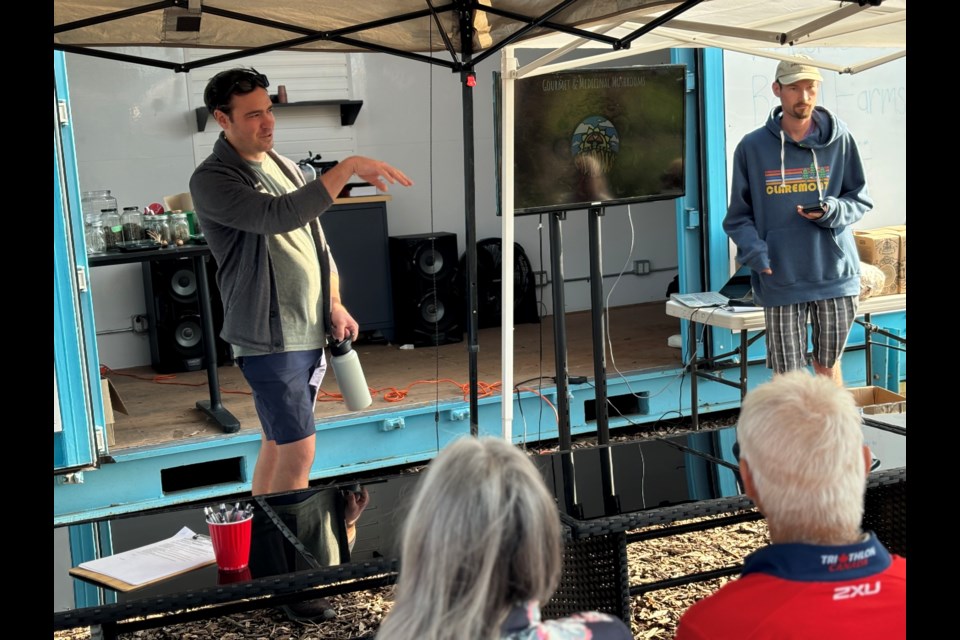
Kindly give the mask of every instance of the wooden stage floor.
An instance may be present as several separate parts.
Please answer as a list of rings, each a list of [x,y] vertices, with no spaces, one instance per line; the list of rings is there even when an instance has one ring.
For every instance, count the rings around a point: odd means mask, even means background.
[[[341,400],[325,397],[325,393],[339,393],[332,369],[328,368],[314,415],[320,421],[371,413],[387,413],[440,402],[468,400],[469,380],[466,338],[460,343],[407,350],[388,344],[355,344],[369,386],[376,390],[372,406],[360,413],[349,413]],[[115,453],[128,448],[174,444],[190,438],[202,439],[224,435],[221,429],[194,406],[197,401],[209,398],[206,370],[161,377],[149,367],[139,367],[108,372],[130,415],[115,413],[115,443],[109,448]],[[656,368],[681,366],[681,351],[667,346],[668,337],[680,331],[680,320],[666,316],[663,301],[612,308],[608,336],[613,347],[607,351],[607,377]],[[546,316],[539,324],[517,324],[514,335],[514,384],[544,375],[543,387],[554,387],[553,317]],[[222,366],[218,368],[223,405],[240,421],[242,433],[259,432],[260,426],[249,390],[237,366]],[[568,370],[570,375],[594,378],[590,312],[571,312],[566,315]],[[491,385],[501,381],[501,328],[479,330],[478,377],[482,397],[484,384]],[[384,395],[392,389],[410,391],[399,402],[388,402]],[[536,387],[536,380],[525,386]]]

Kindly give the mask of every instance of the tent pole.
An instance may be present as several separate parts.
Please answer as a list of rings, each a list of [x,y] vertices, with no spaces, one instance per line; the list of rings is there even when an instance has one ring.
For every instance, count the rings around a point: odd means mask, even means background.
[[[513,396],[514,306],[506,301],[514,301],[514,195],[513,186],[514,146],[513,127],[515,73],[518,65],[513,46],[507,46],[501,52],[501,93],[502,97],[501,116],[501,152],[500,181],[502,194],[501,211],[502,241],[501,288],[501,335],[502,339],[501,368],[501,398],[502,437],[508,442],[512,442],[513,424]]]
[[[474,156],[473,103],[472,87],[468,85],[465,72],[462,84],[464,159],[465,227],[468,309],[467,326],[469,381],[469,398],[470,432],[472,436],[478,436],[478,333],[477,324],[478,316],[476,236]]]
[[[477,275],[475,201],[473,102],[472,86],[475,82],[475,76],[468,65],[461,73],[464,162],[465,227],[467,281],[467,339],[469,382],[469,406],[470,434],[475,437],[479,435],[478,420],[478,352]],[[470,56],[465,52],[463,62],[468,63]]]

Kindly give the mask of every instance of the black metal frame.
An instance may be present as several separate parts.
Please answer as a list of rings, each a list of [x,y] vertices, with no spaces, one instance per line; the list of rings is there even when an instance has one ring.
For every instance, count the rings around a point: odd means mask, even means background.
[[[744,494],[585,520],[559,512],[565,538],[563,567],[559,589],[542,609],[546,618],[559,617],[586,610],[596,610],[618,616],[629,624],[632,596],[739,573],[742,564],[650,582],[631,584],[627,553],[628,544],[763,519],[762,515]],[[278,606],[309,599],[370,590],[395,584],[401,562],[390,558],[322,567],[278,518],[270,518],[312,568],[177,594],[163,594],[136,600],[54,613],[54,630],[99,625],[105,639],[110,640],[123,633]],[[868,478],[863,524],[864,529],[875,531],[879,539],[891,552],[906,556],[906,468],[873,472]],[[266,500],[255,498],[258,508],[270,515],[272,510]],[[699,522],[675,523],[710,516],[720,516]],[[905,437],[905,429],[893,428]]]
[[[704,321],[695,320],[696,314],[689,318],[688,347],[692,359],[686,369],[690,372],[691,401],[690,416],[693,429],[699,429],[699,411],[698,380],[702,378],[739,389],[742,401],[748,391],[748,367],[751,363],[748,356],[748,347],[765,335],[765,329],[758,329],[752,337],[747,336],[752,331],[740,330],[740,345],[724,353],[702,358],[697,355],[697,323],[705,328],[710,326],[709,317]],[[897,351],[906,352],[906,338],[889,332],[871,323],[871,313],[865,313],[862,320],[856,317],[855,323],[864,327],[864,345],[857,347],[846,347],[844,351],[862,347],[865,351],[866,387],[872,384],[872,345],[880,346]],[[710,372],[739,368],[739,379],[734,380],[727,379]],[[881,342],[876,342],[872,338],[875,333],[898,341],[903,347]],[[733,356],[739,356],[739,364],[728,362]],[[754,364],[762,361],[754,359]]]
[[[579,599],[568,594],[575,589],[568,588],[561,602],[552,601],[543,611],[552,615],[564,615],[585,610],[598,610],[620,616],[628,625],[630,621],[630,598],[641,594],[736,574],[742,569],[742,563],[711,571],[695,573],[647,583],[631,584],[626,556],[626,545],[639,541],[716,528],[764,518],[750,499],[742,496],[707,500],[694,503],[585,521],[579,521],[561,514],[573,542],[588,540],[594,544],[582,550],[590,556],[579,560],[571,556],[579,550],[576,544],[567,546],[561,587],[582,582],[591,586],[588,593]],[[863,529],[873,531],[889,551],[906,557],[906,468],[898,468],[875,472],[868,477],[863,520]],[[678,521],[723,514],[729,515],[700,522],[633,533],[629,531]],[[622,556],[623,560],[618,566],[601,560],[610,554]]]

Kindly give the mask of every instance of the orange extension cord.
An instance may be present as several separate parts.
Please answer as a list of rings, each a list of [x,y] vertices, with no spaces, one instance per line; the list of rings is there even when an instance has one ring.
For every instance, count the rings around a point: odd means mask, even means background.
[[[371,397],[375,397],[383,392],[382,397],[385,402],[400,402],[404,400],[412,387],[422,384],[438,385],[442,383],[449,383],[459,388],[465,401],[469,399],[469,384],[460,383],[448,378],[438,380],[417,380],[401,390],[393,386],[380,389],[370,388]],[[177,385],[195,387],[207,386],[208,382],[200,382],[192,383],[176,381],[176,374],[160,374],[152,376],[147,376],[118,372],[101,363],[100,370],[101,375],[111,375],[124,376],[157,384]],[[490,384],[478,380],[478,398],[491,396],[501,389],[502,383],[498,382]],[[318,402],[334,402],[343,400],[342,394],[330,392],[320,389],[318,396]],[[540,398],[557,414],[556,408],[548,399],[535,389],[520,386],[518,390],[532,393]],[[221,393],[228,394],[252,395],[252,391],[238,390],[227,390],[220,387]]]

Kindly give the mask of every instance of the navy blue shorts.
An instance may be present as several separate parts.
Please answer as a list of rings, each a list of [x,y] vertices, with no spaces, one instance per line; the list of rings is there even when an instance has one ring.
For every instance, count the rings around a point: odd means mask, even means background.
[[[237,363],[252,390],[255,405],[266,439],[280,445],[294,442],[316,435],[316,423],[314,411],[317,396],[326,368],[326,363],[322,348],[308,351],[294,351],[237,358]]]

